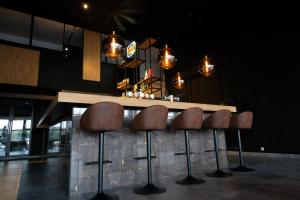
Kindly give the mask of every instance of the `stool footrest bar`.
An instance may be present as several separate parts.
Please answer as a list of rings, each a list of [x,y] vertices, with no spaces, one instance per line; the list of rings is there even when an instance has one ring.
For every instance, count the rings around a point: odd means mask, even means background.
[[[143,160],[147,159],[147,157],[134,157],[135,160]],[[158,158],[155,156],[151,156],[151,160],[152,159]]]

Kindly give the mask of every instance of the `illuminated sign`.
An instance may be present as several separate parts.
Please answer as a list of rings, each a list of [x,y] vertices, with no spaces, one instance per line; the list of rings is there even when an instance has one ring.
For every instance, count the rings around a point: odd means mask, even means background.
[[[131,57],[135,54],[136,50],[136,42],[134,41],[132,42],[127,46],[126,51],[127,58],[130,58]]]

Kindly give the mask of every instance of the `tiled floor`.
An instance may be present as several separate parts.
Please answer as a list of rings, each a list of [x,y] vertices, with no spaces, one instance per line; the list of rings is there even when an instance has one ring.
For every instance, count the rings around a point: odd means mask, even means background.
[[[234,173],[233,177],[221,179],[211,178],[201,175],[206,181],[204,184],[191,186],[183,186],[175,184],[173,179],[166,180],[160,183],[167,188],[167,192],[159,195],[145,196],[137,195],[132,192],[132,187],[120,189],[114,192],[119,194],[121,200],[183,200],[209,200],[219,200],[223,199],[240,200],[280,200],[300,200],[300,158],[289,159],[283,158],[262,158],[246,157],[245,159],[250,167],[256,168],[256,172],[240,173]],[[67,180],[64,178],[67,172],[67,162],[60,158],[49,158],[47,162],[34,162],[20,161],[0,162],[0,200],[12,200],[16,199],[14,195],[4,197],[5,195],[13,193],[17,187],[15,186],[18,181],[18,175],[21,173],[20,185],[18,193],[18,200],[65,200],[69,199],[66,192]],[[79,197],[73,197],[72,200],[77,200],[88,199],[94,194],[89,194]],[[230,164],[234,165],[237,161],[236,157],[229,156]]]

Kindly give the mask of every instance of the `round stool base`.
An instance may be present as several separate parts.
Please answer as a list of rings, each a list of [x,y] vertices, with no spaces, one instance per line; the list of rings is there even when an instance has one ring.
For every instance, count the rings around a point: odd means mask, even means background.
[[[222,170],[218,170],[215,172],[207,174],[207,176],[212,177],[218,177],[222,178],[232,176],[232,174],[230,173],[223,172]]]
[[[98,193],[90,200],[119,200],[119,196],[115,194],[108,194],[102,193]]]
[[[147,185],[134,188],[133,192],[137,194],[145,195],[152,194],[158,194],[162,193],[166,191],[166,189],[162,187],[158,187],[153,184],[147,184]]]
[[[205,183],[205,181],[201,179],[198,179],[192,176],[187,176],[186,178],[182,180],[176,181],[177,184],[186,185],[200,184]]]
[[[231,171],[238,172],[248,172],[253,171],[255,170],[244,166],[239,165],[241,166],[234,168],[230,168]]]

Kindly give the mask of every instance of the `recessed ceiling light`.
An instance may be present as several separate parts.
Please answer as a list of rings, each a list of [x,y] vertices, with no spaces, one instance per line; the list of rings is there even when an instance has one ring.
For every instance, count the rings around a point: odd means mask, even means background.
[[[84,10],[88,10],[89,8],[89,4],[86,2],[84,2],[83,5],[82,5]]]

